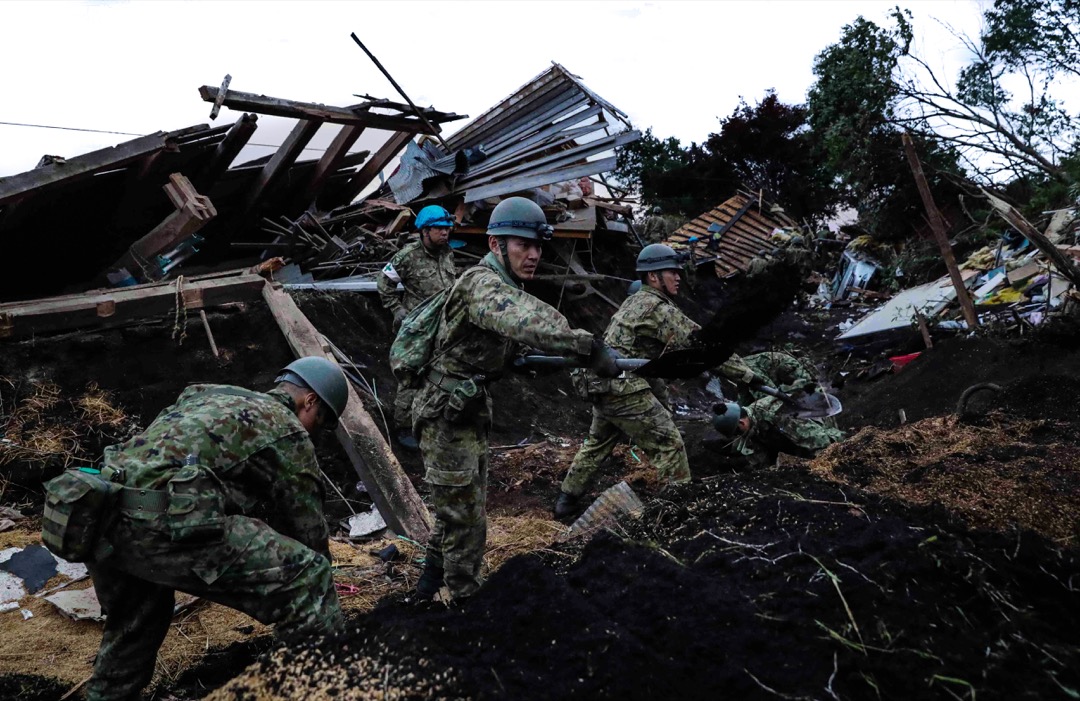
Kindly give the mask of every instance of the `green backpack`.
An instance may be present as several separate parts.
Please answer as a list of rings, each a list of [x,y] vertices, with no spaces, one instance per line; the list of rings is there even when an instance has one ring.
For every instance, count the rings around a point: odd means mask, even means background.
[[[427,298],[409,312],[402,322],[397,335],[390,348],[389,359],[392,372],[399,381],[412,383],[423,374],[432,358],[437,334],[445,306],[454,287],[451,286]]]

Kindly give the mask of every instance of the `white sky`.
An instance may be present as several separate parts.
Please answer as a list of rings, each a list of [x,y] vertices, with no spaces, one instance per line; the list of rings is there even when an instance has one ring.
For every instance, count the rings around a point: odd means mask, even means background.
[[[419,105],[476,116],[557,61],[581,77],[590,88],[626,112],[638,128],[652,127],[655,135],[700,142],[735,108],[741,95],[753,104],[770,87],[786,102],[802,102],[811,83],[813,56],[838,39],[843,25],[862,15],[880,23],[898,0],[663,2],[568,1],[440,2],[293,2],[289,1],[195,2],[22,2],[0,1],[0,121],[145,133],[207,123],[211,104],[202,102],[196,89],[203,84],[219,85],[225,73],[233,75],[231,89],[341,106],[361,101],[352,93],[399,99],[392,87],[348,36],[354,30]],[[956,42],[934,19],[975,36],[984,0],[910,0],[898,3],[914,12],[918,53],[954,76],[964,57]],[[28,170],[46,153],[69,157],[125,141],[132,137],[0,125],[0,177]],[[253,143],[279,145],[294,122],[261,115]],[[324,128],[310,146],[327,146],[335,128]],[[272,148],[248,147],[238,160],[267,155]],[[374,148],[380,137],[369,132],[356,148]],[[233,122],[240,114],[224,108],[216,124]],[[449,134],[466,120],[446,126]]]

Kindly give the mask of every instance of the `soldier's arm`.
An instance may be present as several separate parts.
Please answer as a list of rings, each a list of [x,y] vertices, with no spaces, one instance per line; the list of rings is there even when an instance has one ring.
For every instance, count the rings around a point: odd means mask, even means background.
[[[397,285],[401,279],[397,270],[394,265],[395,260],[391,260],[382,270],[378,276],[377,285],[377,289],[383,306],[393,314],[397,314],[399,309],[403,309],[403,305],[401,299],[401,295],[397,289]]]
[[[504,283],[493,276],[478,276],[469,297],[472,301],[468,309],[469,320],[477,326],[524,345],[547,353],[586,355],[590,353],[593,335],[585,330],[571,328],[565,317],[553,307],[521,290]]]
[[[237,467],[244,472],[238,477],[266,496],[267,523],[277,531],[302,543],[330,560],[328,545],[329,530],[323,513],[325,493],[312,442],[305,434],[297,433],[286,436],[256,453]]]
[[[702,328],[672,304],[659,304],[654,312],[656,329],[658,337],[668,349],[684,348],[690,345],[692,334]]]
[[[734,381],[749,384],[757,380],[763,380],[768,379],[759,376],[738,354],[732,354],[729,359],[717,368],[717,372],[725,377]]]

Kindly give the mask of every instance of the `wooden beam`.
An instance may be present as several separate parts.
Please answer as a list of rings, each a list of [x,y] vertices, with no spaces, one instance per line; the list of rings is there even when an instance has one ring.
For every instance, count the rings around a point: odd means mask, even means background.
[[[366,128],[362,126],[343,126],[338,133],[317,164],[296,204],[301,210],[313,203],[329,177],[342,166],[342,161]]]
[[[257,129],[258,115],[246,113],[230,127],[225,139],[218,144],[210,161],[200,173],[193,179],[197,189],[207,191],[224,174]]]
[[[19,174],[0,179],[0,204],[7,204],[35,191],[44,191],[72,181],[90,176],[99,171],[121,167],[166,148],[167,133],[158,132],[151,135],[139,138],[117,145],[71,158],[61,163],[54,163]]]
[[[78,294],[32,301],[0,304],[0,339],[18,339],[44,333],[96,326],[114,326],[140,319],[161,316],[175,311],[177,300],[177,284],[173,282],[94,291]],[[258,300],[267,281],[258,275],[241,274],[226,277],[182,282],[180,296],[187,310],[196,310],[236,301]]]
[[[156,227],[132,244],[125,253],[109,270],[125,269],[137,279],[146,282],[155,281],[163,276],[159,267],[154,263],[156,256],[167,251],[196,233],[218,214],[209,198],[198,193],[187,178],[177,172],[170,176],[170,181],[163,188],[177,210],[171,214]]]
[[[323,105],[229,90],[222,101],[223,105],[235,110],[242,110],[263,114],[307,120],[414,133],[436,134],[434,130],[417,118],[382,114],[362,110],[369,105],[358,105],[354,108]],[[201,86],[199,91],[203,101],[216,102],[218,98],[219,88],[211,86]],[[441,119],[434,120],[443,122],[461,118],[461,116],[444,114]]]
[[[397,132],[389,138],[350,179],[342,196],[346,204],[358,196],[388,163],[401,152],[414,135],[408,132]]]
[[[1010,205],[1001,199],[989,193],[986,189],[981,189],[984,195],[998,214],[1023,235],[1041,252],[1045,255],[1058,270],[1075,286],[1080,288],[1080,268],[1056,245],[1048,239],[1032,225],[1017,211]]]
[[[256,213],[259,203],[283,174],[287,172],[322,125],[320,121],[300,120],[294,127],[288,136],[271,158],[264,166],[252,185],[241,208],[240,218],[244,219]]]
[[[978,325],[978,319],[972,299],[962,278],[951,247],[949,243],[944,222],[932,196],[920,162],[916,153],[914,144],[909,133],[903,132],[902,137],[909,163],[914,175],[931,227],[940,249],[961,307],[962,313],[969,329],[974,330]]]
[[[433,524],[432,517],[372,419],[365,409],[359,396],[350,384],[350,397],[344,413],[340,417],[336,434],[354,467],[389,527],[398,534],[417,540],[426,541]],[[266,284],[263,296],[297,357],[312,356],[326,357],[336,364],[336,359],[326,350],[322,337],[288,294],[277,285]]]

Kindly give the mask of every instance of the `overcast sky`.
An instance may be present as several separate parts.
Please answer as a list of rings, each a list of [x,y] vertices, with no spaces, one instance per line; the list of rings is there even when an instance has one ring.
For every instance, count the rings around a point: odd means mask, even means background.
[[[210,106],[199,99],[198,86],[219,84],[226,73],[233,75],[231,89],[341,106],[359,101],[354,92],[398,99],[392,87],[348,36],[354,30],[418,104],[476,116],[557,61],[581,77],[590,88],[626,112],[638,128],[652,127],[656,136],[701,142],[736,106],[741,95],[753,103],[770,87],[786,102],[802,102],[813,80],[812,63],[816,53],[839,38],[842,27],[861,14],[881,23],[898,0],[663,2],[568,1],[438,2],[307,2],[269,1],[16,2],[0,1],[0,121],[146,134],[208,122]],[[985,0],[910,0],[898,3],[914,12],[918,52],[954,76],[965,54],[938,21],[975,36]],[[0,177],[33,168],[43,153],[71,157],[133,137],[0,125]],[[279,145],[294,122],[262,116],[253,143]],[[311,144],[313,150],[328,145],[334,128],[324,128]],[[355,148],[373,148],[380,137],[371,131]],[[272,148],[252,146],[240,159],[266,155]],[[239,114],[223,108],[218,124],[233,122]]]

